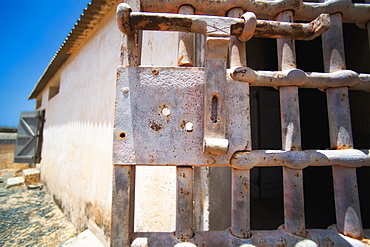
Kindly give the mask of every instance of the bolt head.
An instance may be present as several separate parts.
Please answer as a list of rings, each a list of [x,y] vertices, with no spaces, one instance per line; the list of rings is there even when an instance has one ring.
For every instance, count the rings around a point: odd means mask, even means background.
[[[128,87],[124,87],[123,89],[122,87],[122,94],[124,94],[125,96],[125,94],[129,93],[129,88]]]

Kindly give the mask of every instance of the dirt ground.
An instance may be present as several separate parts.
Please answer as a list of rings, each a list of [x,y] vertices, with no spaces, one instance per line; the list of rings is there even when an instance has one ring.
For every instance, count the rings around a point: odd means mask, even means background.
[[[14,158],[14,154],[15,144],[0,144],[0,170],[5,169],[25,169],[29,168],[28,165],[29,164],[19,163],[13,163]]]
[[[0,171],[0,246],[60,246],[69,239],[77,236],[77,231],[72,223],[68,221],[59,208],[55,204],[49,194],[44,189],[29,189],[24,185],[19,185],[14,187],[6,188],[6,182],[9,177],[21,176],[21,170],[13,169],[4,169]]]

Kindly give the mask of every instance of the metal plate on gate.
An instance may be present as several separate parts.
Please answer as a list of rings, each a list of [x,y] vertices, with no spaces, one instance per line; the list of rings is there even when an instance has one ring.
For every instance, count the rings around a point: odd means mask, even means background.
[[[250,132],[249,109],[249,90],[248,83],[233,80],[227,75],[226,112],[226,137],[229,141],[229,149],[227,155],[203,154],[204,95],[205,68],[191,67],[119,67],[118,72],[114,137],[114,147],[113,162],[117,164],[154,165],[228,165],[231,157],[236,151],[250,149],[252,143],[248,143]]]

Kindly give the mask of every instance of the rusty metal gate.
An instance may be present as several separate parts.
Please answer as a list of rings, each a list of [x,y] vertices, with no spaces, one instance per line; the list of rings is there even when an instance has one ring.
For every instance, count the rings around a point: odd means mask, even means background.
[[[113,159],[114,168],[112,223],[112,246],[130,246],[136,238],[146,238],[149,246],[332,246],[365,245],[370,231],[362,228],[356,173],[356,167],[370,166],[369,149],[361,150],[353,148],[352,132],[348,90],[359,90],[370,91],[370,74],[360,74],[345,67],[342,23],[354,23],[370,32],[370,4],[347,1],[303,2],[299,0],[279,1],[244,1],[168,0],[164,1],[146,0],[139,3],[135,1],[120,4],[117,9],[118,26],[123,33],[122,66],[118,67]],[[136,165],[177,166],[177,191],[176,232],[134,232],[135,169]],[[226,166],[232,167],[232,178],[231,227],[222,231],[195,231],[193,220],[193,167],[199,166],[215,167]],[[281,166],[283,170],[284,208],[284,226],[272,231],[250,231],[250,170],[254,167],[268,167]],[[251,142],[249,90],[251,86],[273,87],[279,90],[282,134],[282,150],[252,150]],[[311,166],[332,166],[336,216],[336,227],[325,230],[306,229],[304,216],[303,169]],[[330,148],[325,150],[302,150],[301,145],[298,88],[315,88],[326,92],[330,138]],[[140,30],[181,31],[179,46],[179,67],[140,67]],[[254,70],[246,65],[245,43],[252,37],[277,39],[277,51],[279,71]],[[296,67],[295,40],[311,40],[320,36],[322,41],[325,72],[306,72]],[[193,32],[205,35],[205,67],[194,67],[192,54],[193,46]]]

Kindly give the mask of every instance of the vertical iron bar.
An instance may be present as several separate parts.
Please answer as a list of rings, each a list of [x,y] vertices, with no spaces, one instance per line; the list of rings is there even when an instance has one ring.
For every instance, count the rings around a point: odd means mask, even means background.
[[[370,23],[369,21],[366,25],[368,33],[368,37],[369,47],[369,51],[370,49]],[[370,3],[370,0],[365,0],[365,3]]]
[[[232,67],[247,66],[246,57],[246,49],[245,42],[241,42],[236,36],[231,36],[230,39],[229,49],[229,53],[230,67]],[[234,9],[230,9],[227,13],[228,17],[234,17],[239,18],[244,14],[244,10],[241,8],[232,8]]]
[[[132,236],[134,229],[134,212],[135,190],[135,174],[136,166],[126,166],[114,165],[113,175],[112,206],[112,226],[111,247],[127,247],[131,246]]]
[[[133,35],[128,35],[122,34],[121,45],[121,50],[120,59],[121,65],[132,67],[138,66],[140,64],[141,56],[141,35],[142,31],[136,30],[135,30]],[[131,7],[132,11],[140,11],[140,2],[137,0],[126,0],[128,1],[124,1]]]
[[[236,236],[240,238],[250,238],[250,170],[242,170],[232,169],[232,206],[231,232]],[[229,49],[229,53],[230,67],[243,66],[247,66],[246,57],[246,51],[245,42],[241,42],[237,37],[231,35],[230,40]],[[241,17],[244,13],[243,9],[239,8],[234,8],[228,11],[228,17]],[[248,143],[251,143],[251,137],[250,137]],[[251,145],[247,148],[251,149]],[[250,130],[245,130],[249,132],[250,134]],[[249,124],[247,128],[249,128]]]
[[[132,236],[134,232],[135,193],[135,179],[136,167],[124,165],[114,164],[113,169],[112,204],[112,212],[111,229],[112,233],[111,238],[111,246],[114,247],[131,246]],[[127,66],[129,67],[138,66],[140,62],[140,51],[141,47],[140,40],[140,31],[135,31],[134,35],[122,35],[120,61],[121,65]],[[134,11],[140,11],[140,3],[134,0],[132,1],[129,0],[128,2]]]
[[[121,34],[123,35],[121,43],[121,50],[120,59],[121,65],[127,66],[128,67],[132,67],[139,66],[140,63],[141,47],[139,40],[140,40],[141,34],[142,31],[135,30],[135,31],[134,35],[129,35]]]
[[[232,210],[231,231],[234,236],[241,238],[250,238],[250,170],[239,170],[232,168]]]
[[[283,167],[284,203],[285,230],[295,235],[304,236],[305,234],[305,228],[304,205],[302,170],[292,169],[287,167]],[[301,150],[301,143],[300,122],[299,111],[298,88],[293,86],[291,87],[279,87],[280,99],[282,134],[282,146],[283,150]],[[284,39],[277,39],[277,46],[279,70],[283,70],[296,68],[295,44],[294,40]],[[289,10],[281,13],[276,16],[276,21],[284,21],[293,22],[293,11]]]
[[[363,234],[360,212],[357,185],[356,169],[336,165],[332,167],[333,175],[334,191],[336,210],[337,227],[340,232],[355,238],[362,238]],[[326,90],[328,111],[330,138],[330,144],[332,149],[344,149],[353,148],[352,133],[348,92],[348,87],[342,87],[340,88],[329,88]],[[330,14],[331,27],[322,36],[323,51],[325,72],[332,72],[345,69],[344,45],[343,41],[342,22],[342,17],[341,13]]]
[[[369,46],[369,51],[370,49],[370,22],[368,22],[367,25],[368,36]]]
[[[210,210],[209,212],[210,190],[210,167],[194,167],[194,195],[193,193],[194,199],[194,229],[197,231],[208,231],[210,227],[209,220]]]
[[[132,235],[134,231],[134,213],[135,191],[135,184],[136,168],[135,166],[114,164],[113,169],[112,203],[111,235],[111,247],[127,247],[131,246],[132,239]],[[140,39],[140,31],[135,31],[135,35],[124,35],[123,33],[121,44],[121,52],[120,59],[121,65],[129,67],[138,66],[140,62],[140,52],[141,48]],[[134,0],[128,0],[127,3],[131,6],[133,11],[140,11],[140,5],[138,1]]]
[[[180,32],[179,31],[178,37],[179,41],[178,52],[178,63],[177,61],[178,66],[194,66],[194,33]],[[178,13],[181,14],[190,14],[188,15],[194,14],[194,9],[192,6],[188,5],[183,5],[179,8]]]
[[[179,166],[175,169],[177,169],[177,192],[176,196],[177,198],[176,202],[177,204],[176,209],[176,231],[175,233],[177,238],[183,240],[187,240],[193,237],[194,232],[193,229],[193,175],[193,168],[189,166]]]
[[[132,67],[138,66],[140,63],[141,57],[140,59],[141,53],[141,35],[142,31],[136,30],[135,30],[133,35],[128,35],[122,34],[121,49],[120,59],[121,65]],[[137,0],[127,0],[126,3],[130,5],[132,11],[140,11],[140,2]]]

